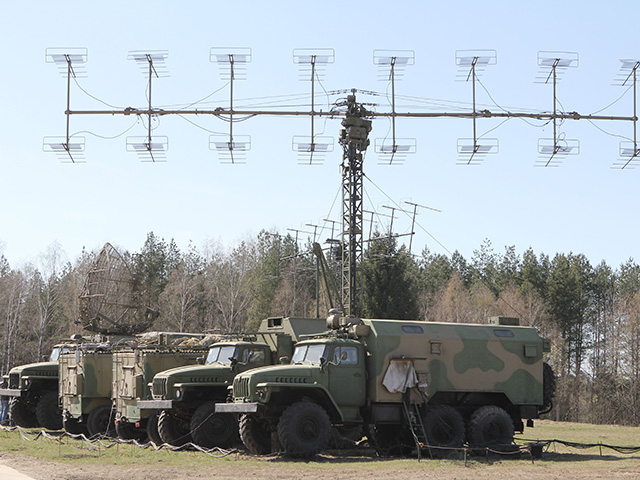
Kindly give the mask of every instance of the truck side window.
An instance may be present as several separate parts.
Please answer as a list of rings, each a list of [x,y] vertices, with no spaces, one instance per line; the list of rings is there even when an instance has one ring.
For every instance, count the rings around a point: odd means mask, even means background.
[[[358,362],[358,355],[356,347],[339,347],[334,348],[334,353],[332,362],[337,364],[350,365],[356,365]],[[346,353],[346,360],[341,360],[343,353]]]
[[[248,354],[248,358],[246,363],[250,365],[264,365],[265,359],[264,350],[260,349],[250,349],[252,350],[247,350]]]

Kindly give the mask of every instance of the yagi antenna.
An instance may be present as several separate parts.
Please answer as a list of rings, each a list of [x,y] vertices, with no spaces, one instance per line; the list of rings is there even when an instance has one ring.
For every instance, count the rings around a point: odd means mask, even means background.
[[[75,137],[71,142],[70,127],[70,90],[71,78],[84,78],[87,76],[85,65],[88,59],[88,52],[86,48],[47,48],[45,51],[45,61],[48,63],[54,63],[67,82],[66,134],[65,137],[60,137],[48,136],[43,139],[43,151],[55,153],[60,160],[65,163],[84,163],[85,137]]]
[[[251,137],[247,135],[234,135],[233,126],[234,104],[234,81],[239,80],[245,80],[247,76],[247,65],[252,61],[252,49],[244,47],[210,47],[210,62],[217,64],[223,81],[228,81],[230,88],[230,99],[228,112],[224,112],[224,109],[220,109],[220,113],[228,113],[229,133],[228,139],[223,141],[213,134],[209,139],[209,148],[218,152],[222,164],[245,164],[246,154],[251,148]],[[223,119],[222,115],[217,115],[219,119]]]
[[[417,149],[417,143],[415,138],[397,138],[396,131],[395,81],[403,79],[406,66],[411,66],[415,64],[415,52],[406,50],[374,50],[373,55],[373,62],[378,68],[378,81],[390,82],[391,90],[391,138],[387,137],[380,139],[378,138],[374,140],[374,150],[379,156],[379,163],[391,165],[401,163],[405,160],[407,155],[416,153]]]
[[[633,141],[624,141],[620,142],[619,153],[621,158],[613,164],[612,168],[623,169],[631,169],[638,165],[640,161],[640,151],[637,136],[637,72],[640,65],[640,61],[635,59],[620,59],[621,65],[617,80],[613,84],[625,87],[631,87],[633,90],[633,122],[634,128],[633,137]]]
[[[148,101],[147,122],[147,137],[133,136],[126,138],[126,147],[127,151],[136,153],[141,160],[145,162],[162,162],[166,161],[166,152],[168,148],[168,137],[157,137],[152,136],[152,124],[155,116],[152,104],[152,88],[153,78],[161,78],[169,76],[168,70],[165,63],[168,56],[168,51],[153,50],[155,51],[130,51],[126,59],[135,61],[142,73],[147,79],[148,83],[147,92]]]
[[[473,165],[477,165],[489,154],[497,154],[499,151],[499,143],[497,138],[488,138],[478,137],[477,130],[477,117],[483,113],[477,111],[476,104],[476,85],[479,76],[483,73],[487,66],[497,64],[497,52],[494,50],[460,50],[456,52],[455,59],[458,70],[456,77],[458,81],[471,82],[472,86],[472,101],[473,109],[472,114],[473,138],[458,138],[457,147],[458,159],[456,164]]]
[[[553,111],[551,120],[553,125],[553,139],[543,138],[539,139],[538,148],[539,159],[536,163],[536,166],[557,166],[564,157],[568,155],[577,155],[580,150],[579,141],[574,139],[566,139],[564,134],[558,134],[558,120],[561,115],[558,111],[557,104],[557,86],[564,73],[569,68],[576,68],[579,64],[578,54],[573,52],[558,52],[543,51],[538,52],[537,61],[539,68],[535,83],[552,84],[553,90]]]
[[[299,77],[301,81],[310,82],[311,87],[310,136],[293,136],[292,145],[293,150],[297,152],[298,159],[298,163],[302,165],[322,165],[326,152],[333,152],[334,140],[332,136],[317,136],[315,132],[315,84],[323,79],[325,74],[326,66],[335,62],[335,53],[333,49],[324,48],[320,49],[293,49],[293,62],[299,66]]]

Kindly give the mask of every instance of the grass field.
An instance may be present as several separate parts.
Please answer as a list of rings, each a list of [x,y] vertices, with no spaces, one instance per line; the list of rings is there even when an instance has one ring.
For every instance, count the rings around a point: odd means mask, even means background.
[[[163,449],[158,451],[123,444],[107,447],[66,438],[59,440],[28,435],[23,438],[18,431],[0,431],[0,463],[11,466],[39,480],[125,479],[132,480],[155,478],[180,479],[215,478],[252,478],[271,479],[292,478],[303,479],[310,478],[405,479],[409,478],[474,479],[504,480],[521,476],[527,479],[640,479],[640,452],[625,454],[600,446],[584,449],[566,446],[559,443],[551,443],[540,460],[532,460],[528,454],[506,457],[494,455],[481,456],[454,454],[446,459],[389,459],[376,457],[372,450],[364,448],[344,452],[332,451],[306,461],[292,460],[277,456],[269,457],[252,457],[240,451],[221,457],[212,457],[197,451],[175,452]],[[535,429],[527,429],[519,442],[555,439],[568,442],[635,447],[640,447],[640,428],[537,421]]]

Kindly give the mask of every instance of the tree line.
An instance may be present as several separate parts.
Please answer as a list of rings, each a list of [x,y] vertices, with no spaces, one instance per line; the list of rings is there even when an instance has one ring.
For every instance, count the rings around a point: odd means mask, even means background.
[[[640,425],[640,266],[630,259],[614,269],[603,261],[594,267],[583,254],[537,254],[530,248],[520,255],[512,245],[497,253],[488,239],[467,260],[458,252],[448,255],[434,253],[426,249],[415,257],[393,237],[376,234],[365,250],[359,270],[363,286],[359,299],[363,317],[482,323],[490,316],[501,315],[520,318],[521,324],[534,326],[553,343],[547,360],[556,372],[558,388],[551,417],[557,420]],[[121,252],[130,266],[144,304],[160,312],[154,330],[203,332],[207,331],[237,332],[254,330],[263,318],[276,316],[325,317],[329,307],[322,284],[317,285],[317,269],[310,243],[301,246],[290,236],[263,231],[229,249],[215,243],[180,250],[173,240],[167,242],[150,232],[139,252]],[[5,374],[14,366],[40,360],[56,342],[83,331],[79,324],[78,299],[83,289],[87,271],[98,252],[83,251],[73,262],[64,262],[60,246],[54,243],[32,263],[13,269],[4,257],[0,257],[0,373]],[[325,254],[338,285],[340,277],[340,246],[332,246]]]

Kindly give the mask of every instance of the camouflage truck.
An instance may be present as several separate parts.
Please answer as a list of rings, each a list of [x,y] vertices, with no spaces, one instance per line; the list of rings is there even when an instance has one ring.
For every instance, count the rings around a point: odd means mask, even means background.
[[[123,439],[134,439],[142,441],[148,438],[157,443],[161,443],[157,428],[157,414],[149,410],[140,410],[137,404],[138,399],[151,398],[149,385],[156,373],[172,368],[195,364],[199,358],[207,354],[207,347],[198,344],[205,334],[165,333],[153,332],[156,334],[143,334],[134,348],[113,352],[113,380],[112,391],[116,434]]]
[[[66,431],[73,434],[85,433],[92,436],[101,434],[114,435],[115,429],[111,396],[113,365],[113,354],[116,350],[127,347],[127,342],[134,341],[135,336],[110,336],[107,340],[99,343],[86,343],[74,351],[67,352],[60,355],[58,364],[59,372],[59,392],[62,415],[63,426]]]
[[[553,371],[543,361],[543,352],[550,351],[550,342],[540,337],[535,328],[518,326],[518,320],[495,316],[488,324],[463,324],[392,320],[359,319],[332,314],[326,321],[332,332],[304,340],[296,344],[290,365],[263,367],[237,375],[233,383],[232,403],[216,404],[216,413],[240,413],[240,436],[245,446],[254,453],[265,454],[275,450],[298,456],[312,455],[327,447],[332,426],[346,428],[362,424],[370,440],[382,454],[406,454],[423,446],[444,447],[460,447],[466,442],[473,447],[496,447],[512,443],[515,431],[523,432],[525,419],[530,426],[540,414],[550,411],[555,385]]]
[[[33,428],[40,427],[50,430],[62,430],[62,420],[58,397],[58,359],[61,354],[75,349],[79,343],[86,341],[86,338],[78,335],[69,340],[54,346],[49,356],[45,357],[45,361],[23,365],[12,368],[6,378],[8,387],[0,390],[0,396],[10,397],[9,410],[10,417],[14,424],[26,428]]]
[[[153,400],[138,400],[139,409],[150,411],[159,411],[158,430],[163,442],[178,446],[192,441],[206,448],[230,446],[238,437],[237,416],[232,414],[215,414],[214,409],[215,403],[224,401],[235,375],[250,369],[283,361],[288,362],[293,351],[293,344],[302,335],[325,331],[325,319],[291,318],[276,317],[263,320],[256,334],[221,335],[218,342],[211,346],[204,365],[189,366],[171,369],[155,375],[152,385]]]

